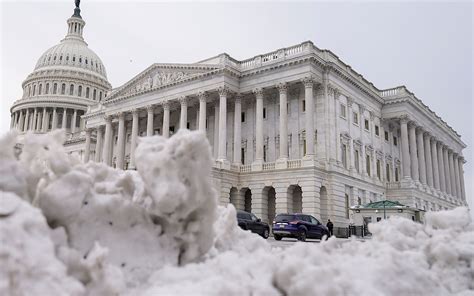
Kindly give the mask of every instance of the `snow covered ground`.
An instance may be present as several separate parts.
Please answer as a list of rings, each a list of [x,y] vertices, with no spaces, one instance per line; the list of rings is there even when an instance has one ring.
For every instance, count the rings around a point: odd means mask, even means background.
[[[474,295],[474,227],[466,207],[450,211],[427,213],[425,226],[402,218],[394,218],[368,226],[373,234],[372,240],[343,242],[335,238],[319,243],[298,243],[279,250],[258,236],[237,228],[234,206],[220,207],[210,181],[211,163],[210,147],[204,135],[198,132],[180,131],[168,140],[158,136],[141,139],[136,151],[137,171],[121,171],[93,162],[84,164],[63,152],[63,134],[59,131],[46,135],[31,135],[27,137],[21,155],[15,156],[16,135],[10,132],[0,140],[0,295],[361,295]]]

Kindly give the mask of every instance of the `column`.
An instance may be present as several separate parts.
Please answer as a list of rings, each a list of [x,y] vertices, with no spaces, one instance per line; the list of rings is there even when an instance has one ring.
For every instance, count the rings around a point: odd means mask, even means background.
[[[53,130],[57,129],[58,119],[57,112],[57,108],[55,107],[54,106],[53,111],[52,126],[52,130]]]
[[[440,180],[440,176],[441,164],[439,158],[439,153],[437,149],[437,142],[434,138],[431,144],[431,149],[432,167],[433,173],[432,171],[433,181],[433,185],[435,189],[439,190],[441,189]]]
[[[146,107],[147,111],[147,137],[148,137],[153,135],[154,115],[154,107],[151,105],[150,105]],[[168,130],[169,132],[169,127]]]
[[[445,168],[444,172],[446,183],[446,191],[448,194],[452,194],[451,187],[450,168],[448,157],[448,149],[446,145],[444,148],[443,146],[443,154],[444,168]]]
[[[103,147],[103,126],[99,126],[97,129],[96,136],[95,156],[95,162],[100,162],[101,160],[101,154]]]
[[[352,122],[351,123],[352,116],[352,106],[354,102],[355,101],[351,98],[347,97],[347,112],[346,116],[347,120],[348,128],[347,130],[351,136],[351,132]],[[350,167],[350,171],[353,172],[355,171],[355,162],[354,143],[354,139],[352,138],[349,142],[349,151]]]
[[[238,95],[235,97],[234,108],[234,144],[233,163],[236,164],[241,164],[241,110],[241,97],[242,96]]]
[[[39,131],[43,130],[41,129],[42,117],[43,114],[40,112],[38,112],[37,121],[36,123],[37,131],[41,132]]]
[[[77,115],[77,109],[74,109],[73,118],[72,116],[71,125],[71,133],[75,133],[76,131]]]
[[[90,154],[91,135],[91,131],[90,129],[86,129],[85,133],[86,131],[85,137],[86,135],[85,142],[85,146],[84,163],[85,163],[89,162]]]
[[[179,100],[181,108],[180,111],[180,124],[179,128],[182,129],[186,129],[187,127],[187,116],[188,102],[186,97],[180,97]]]
[[[465,188],[464,181],[464,172],[463,168],[464,160],[463,156],[458,158],[459,164],[458,163],[459,169],[460,180],[461,192],[461,196],[463,201],[466,202]]]
[[[302,82],[303,82],[305,90],[306,118],[305,117],[306,137],[306,157],[310,159],[314,157],[314,133],[315,135],[314,126],[314,105],[313,86],[313,82],[312,78],[304,78]],[[324,157],[326,156],[321,156]]]
[[[219,100],[216,100],[214,103],[214,127],[213,144],[212,153],[213,151],[213,156],[216,160],[218,158],[219,134]]]
[[[23,129],[24,133],[25,132],[28,130],[29,122],[29,118],[30,114],[29,113],[29,109],[27,108],[26,110],[25,121]]]
[[[201,92],[198,94],[199,100],[199,130],[205,133],[206,131],[206,117],[207,99],[207,95],[205,92]]]
[[[22,109],[20,112],[19,110],[19,118],[18,131],[23,131],[24,123],[24,117]]]
[[[455,197],[457,195],[456,188],[456,184],[454,168],[453,159],[453,152],[450,148],[448,151],[449,173],[451,188],[451,195]]]
[[[433,167],[433,160],[436,156],[436,152],[432,152],[430,140],[431,137],[430,134],[425,132],[423,136],[424,136],[424,150],[426,162],[426,172],[427,182],[428,186],[432,188],[434,187],[433,178],[433,172],[434,174]],[[431,154],[434,153],[434,156]]]
[[[112,133],[113,135],[112,126],[112,120],[111,116],[107,116],[106,115],[105,120],[106,123],[105,128],[104,144],[102,156],[103,154],[103,162],[109,166],[111,165],[112,157]]]
[[[138,131],[139,118],[138,116],[139,114],[137,109],[133,109],[132,112],[132,128],[131,135],[130,156],[130,166],[129,164],[130,169],[135,169],[135,151],[137,143]]]
[[[403,172],[403,178],[411,178],[411,174],[410,157],[408,139],[408,130],[407,125],[409,120],[407,116],[404,116],[400,118],[401,139],[400,137],[400,141],[401,140]]]
[[[162,131],[162,135],[167,138],[169,137],[169,133],[170,115],[170,107],[168,102],[164,102],[163,105],[163,122]]]
[[[279,95],[280,108],[279,127],[280,138],[279,145],[279,158],[284,160],[288,159],[288,125],[287,102],[287,83],[282,83],[278,85]]]
[[[423,131],[420,127],[417,134],[417,141],[419,166],[420,182],[424,185],[428,184],[427,183],[426,165],[425,156],[425,150],[423,136]]]
[[[447,193],[446,184],[445,173],[444,158],[443,145],[439,142],[434,139],[433,140],[433,141],[437,150],[438,171],[438,175],[437,177],[434,173],[434,177],[439,179],[439,187],[442,192]],[[436,183],[436,178],[435,180],[435,185]]]
[[[124,160],[125,140],[125,116],[123,112],[119,112],[118,115],[118,132],[117,149],[117,153],[116,166],[117,168],[122,170],[124,167]]]
[[[67,110],[65,107],[63,110],[62,124],[61,128],[64,129],[68,128],[67,127]]]
[[[460,201],[462,198],[460,182],[459,166],[458,161],[458,156],[457,154],[453,154],[453,163],[454,169],[455,181],[456,195]]]
[[[36,129],[36,120],[38,119],[36,119],[38,115],[38,111],[35,107],[33,113],[33,118],[31,120],[30,126],[30,130],[35,131]]]
[[[12,113],[11,116],[10,129],[13,129],[15,121],[15,113]]]
[[[417,153],[416,134],[416,123],[412,122],[409,125],[410,149],[411,169],[411,174],[412,178],[416,183],[420,180],[419,176],[418,159]]]
[[[255,162],[258,163],[263,163],[263,89],[259,88],[252,91],[255,93],[256,97],[256,147]]]
[[[226,133],[227,129],[226,125],[227,117],[226,119],[227,111],[227,94],[229,93],[229,89],[225,86],[219,88],[218,91],[220,99],[219,100],[219,137],[218,160],[226,160]]]

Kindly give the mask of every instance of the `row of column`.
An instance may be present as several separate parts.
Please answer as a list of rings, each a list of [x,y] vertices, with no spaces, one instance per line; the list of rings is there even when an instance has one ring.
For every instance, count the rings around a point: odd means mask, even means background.
[[[47,132],[49,129],[49,123],[51,120],[51,130],[58,129],[58,112],[56,107],[52,108],[52,113],[49,108],[44,107],[42,108],[33,108],[33,112],[30,114],[30,109],[22,110],[14,112],[11,116],[11,120],[10,129],[16,129],[21,132],[32,131],[43,132]],[[77,118],[79,115],[77,109],[73,109],[73,114],[70,120],[71,132],[72,134],[78,130],[77,122]],[[61,128],[65,128],[67,125],[67,108],[62,108],[62,121]]]
[[[219,96],[218,105],[215,110],[217,127],[217,160],[224,162],[228,161],[226,145],[227,133],[227,99],[231,91],[226,87],[220,87],[217,91]],[[306,105],[306,152],[306,158],[314,158],[314,112],[313,81],[310,77],[300,81],[304,84]],[[287,95],[288,87],[286,83],[278,84],[280,107],[280,120],[279,124],[280,136],[280,151],[279,160],[288,160],[288,142],[282,139],[288,139],[288,128]],[[255,163],[262,164],[263,160],[264,139],[263,132],[263,101],[264,93],[262,88],[258,88],[253,91],[256,101],[256,148]],[[101,142],[98,149],[102,151],[102,156],[96,152],[96,161],[101,160],[110,166],[112,162],[112,116],[105,116],[105,134],[102,139],[102,126],[97,129],[97,141]],[[232,161],[236,164],[240,164],[241,138],[241,96],[237,94],[234,101],[235,107],[234,116],[234,157]],[[124,126],[124,113],[113,115],[118,119],[117,168],[123,168],[125,131]],[[199,103],[198,130],[205,132],[206,128],[206,113],[208,98],[207,93],[202,92],[198,94]],[[138,110],[132,110],[132,134],[132,151],[130,159],[130,167],[134,169],[134,151],[138,134]],[[159,104],[163,110],[162,136],[169,137],[170,117],[170,108],[169,101]],[[180,105],[180,128],[186,128],[187,120],[187,111],[189,99],[185,97],[178,98]],[[147,136],[153,136],[154,106],[147,106]],[[86,155],[90,155],[90,145],[86,146]],[[90,137],[90,130],[87,137]]]
[[[407,179],[411,179],[417,183],[423,184],[447,194],[457,197],[459,199],[465,200],[464,174],[463,170],[464,158],[451,149],[415,123],[405,116],[400,119],[401,134],[403,178]]]

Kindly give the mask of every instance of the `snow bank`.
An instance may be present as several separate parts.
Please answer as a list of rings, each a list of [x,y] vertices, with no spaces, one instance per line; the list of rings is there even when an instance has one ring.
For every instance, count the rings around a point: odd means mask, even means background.
[[[427,214],[425,226],[402,218],[393,218],[369,226],[374,238],[365,241],[330,239],[320,244],[298,243],[286,250],[274,249],[262,238],[238,228],[234,206],[218,207],[216,193],[212,190],[210,148],[203,133],[180,131],[169,139],[158,137],[141,138],[136,151],[137,171],[121,171],[93,162],[84,164],[64,153],[62,145],[63,133],[57,132],[46,135],[29,135],[18,159],[14,150],[16,135],[12,133],[0,139],[0,280],[0,294],[101,295],[349,295],[357,294],[378,295],[474,295],[474,227],[466,208]]]

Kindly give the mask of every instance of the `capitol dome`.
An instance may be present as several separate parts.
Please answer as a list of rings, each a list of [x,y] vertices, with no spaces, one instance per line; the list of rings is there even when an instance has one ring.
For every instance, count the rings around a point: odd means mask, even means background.
[[[30,131],[37,132],[45,132],[58,128],[65,129],[69,136],[81,132],[84,127],[84,122],[81,118],[89,107],[102,101],[110,90],[111,86],[107,79],[106,69],[103,63],[96,53],[89,48],[83,37],[83,30],[85,26],[85,22],[82,18],[79,7],[80,1],[76,0],[76,6],[73,14],[67,21],[67,32],[65,37],[56,45],[45,51],[38,60],[32,73],[28,75],[22,84],[23,90],[23,95],[21,99],[15,101],[11,109],[12,117],[12,126],[22,132]]]

